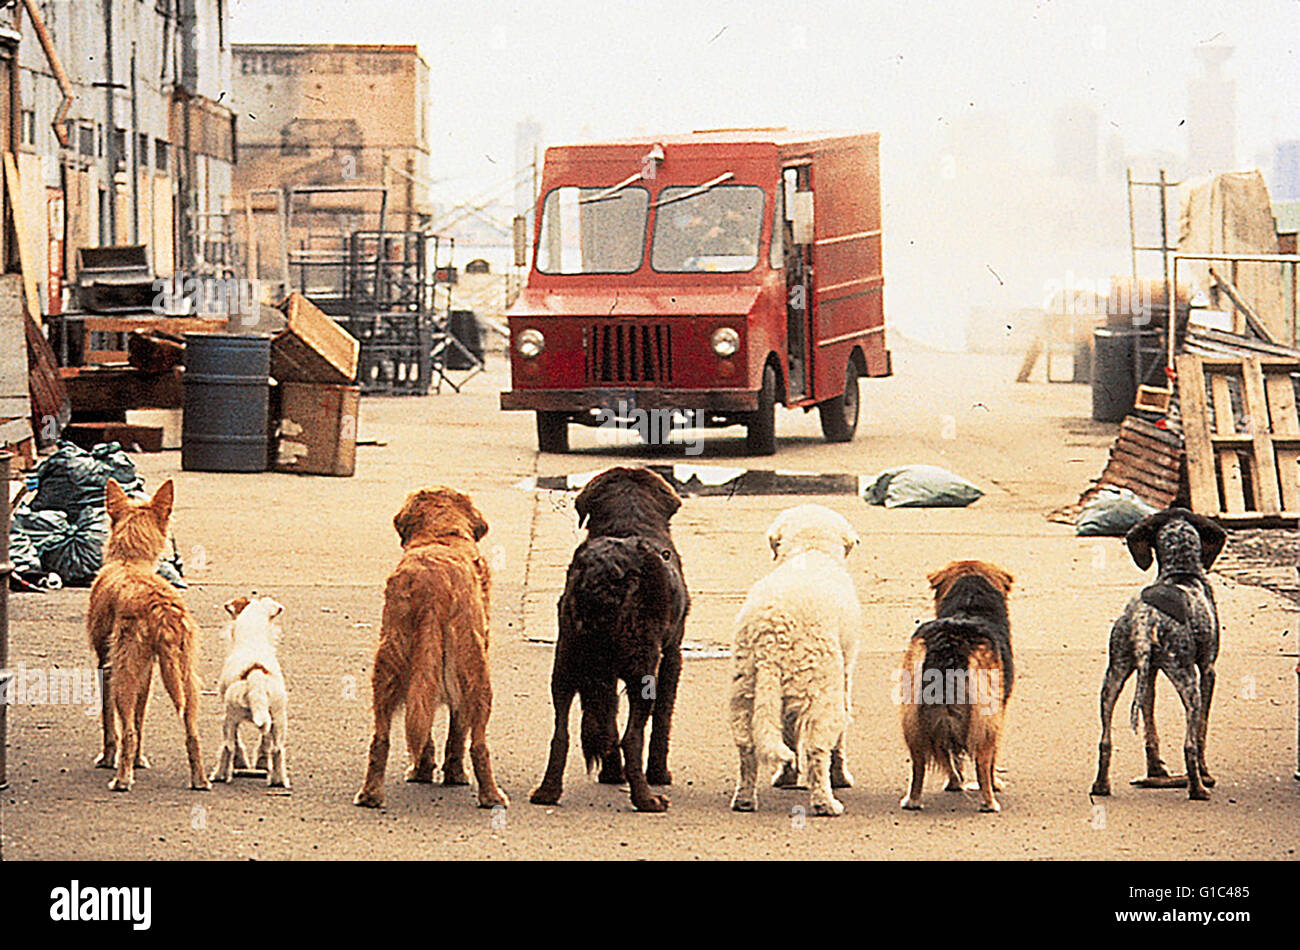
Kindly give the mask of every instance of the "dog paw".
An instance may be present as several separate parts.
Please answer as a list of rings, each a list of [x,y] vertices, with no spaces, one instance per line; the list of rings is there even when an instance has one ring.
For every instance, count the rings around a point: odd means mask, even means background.
[[[212,788],[211,782],[207,779],[201,776],[196,780],[191,778],[190,786],[191,790],[206,791]]]
[[[1111,794],[1111,787],[1109,782],[1103,782],[1099,781],[1094,783],[1090,791],[1091,796],[1104,797],[1109,797]]]
[[[151,764],[145,755],[141,753],[142,754],[137,754],[134,765],[134,769],[151,769]]]
[[[668,786],[672,785],[672,774],[670,770],[666,769],[657,769],[653,768],[647,771],[646,777],[648,784],[659,786]]]
[[[379,808],[383,806],[384,798],[382,792],[369,792],[363,789],[357,793],[352,803],[357,806],[371,808]]]
[[[108,749],[96,756],[93,762],[94,768],[111,769],[117,768],[116,757],[116,750]]]
[[[739,812],[757,812],[757,802],[753,797],[743,796],[736,794],[733,798],[730,805],[731,810]]]
[[[660,813],[665,812],[668,808],[670,803],[668,797],[661,795],[651,795],[641,801],[634,801],[633,803],[637,811],[651,813]]]
[[[506,794],[500,788],[495,788],[487,794],[480,794],[478,804],[480,808],[508,808],[509,804],[509,800]]]
[[[900,801],[900,807],[905,810],[914,811],[921,811],[924,807],[919,799],[913,800],[909,794]]]
[[[464,786],[470,784],[462,765],[458,763],[453,766],[444,766],[442,784],[445,786]]]
[[[115,776],[108,784],[108,790],[118,792],[129,792],[133,783],[127,780],[120,780]]]
[[[214,782],[227,783],[231,781],[231,774],[223,772],[219,769],[212,771],[210,778],[210,782]]]
[[[540,786],[532,792],[529,799],[531,803],[541,805],[555,805],[559,802],[562,792],[558,789],[551,789],[544,786]]]
[[[409,783],[416,783],[425,784],[432,783],[433,777],[433,766],[431,765],[426,768],[414,765],[407,768],[404,775],[404,780]]]
[[[812,812],[814,816],[835,817],[842,815],[844,808],[843,804],[833,797],[825,801],[820,801],[811,803]]]
[[[1203,787],[1190,787],[1188,795],[1189,800],[1206,801],[1210,800],[1210,794],[1208,790]]]
[[[267,783],[267,787],[276,787],[288,790],[291,788],[289,780],[285,777],[268,777]]]
[[[782,788],[798,788],[799,786],[797,770],[792,763],[785,763],[780,770],[774,777],[772,781],[773,787]]]
[[[987,803],[981,803],[979,810],[982,813],[998,813],[1001,811],[1001,807],[999,803],[995,801]]]
[[[1202,784],[1208,788],[1215,787],[1216,781],[1215,779],[1209,772],[1201,772],[1201,778]]]

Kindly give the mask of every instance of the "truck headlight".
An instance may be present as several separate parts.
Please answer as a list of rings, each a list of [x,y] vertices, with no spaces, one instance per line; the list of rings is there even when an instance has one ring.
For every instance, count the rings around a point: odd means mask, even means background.
[[[541,331],[529,328],[519,334],[516,343],[516,348],[519,354],[525,358],[531,359],[537,357],[545,348],[545,338]]]
[[[730,357],[738,351],[740,341],[740,337],[737,331],[730,327],[722,327],[714,332],[711,339],[712,350],[720,357]]]

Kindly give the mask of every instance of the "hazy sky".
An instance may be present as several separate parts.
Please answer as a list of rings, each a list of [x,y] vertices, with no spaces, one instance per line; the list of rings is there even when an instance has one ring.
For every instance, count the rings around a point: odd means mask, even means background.
[[[916,177],[941,159],[951,125],[991,120],[1004,129],[1008,165],[1045,169],[1050,165],[1052,116],[1063,103],[1086,102],[1101,116],[1102,138],[1117,131],[1130,154],[1186,151],[1187,80],[1200,71],[1192,51],[1199,44],[1224,44],[1237,49],[1224,71],[1237,83],[1237,158],[1243,168],[1261,163],[1277,139],[1300,138],[1300,3],[1295,0],[997,2],[966,4],[920,0],[882,3],[682,2],[675,0],[629,3],[394,2],[390,0],[234,0],[232,34],[236,41],[418,43],[432,70],[433,173],[438,200],[463,200],[510,177],[514,170],[513,131],[516,120],[530,115],[543,126],[547,142],[713,127],[763,125],[880,130],[882,136],[886,205],[886,273],[911,250],[930,255],[941,249],[898,244],[900,221],[920,232],[927,185]],[[907,298],[907,274],[891,275],[898,302]],[[1116,246],[1128,246],[1125,220],[1116,224]],[[948,306],[959,307],[975,291],[962,287]],[[985,273],[984,262],[972,262],[970,274]]]

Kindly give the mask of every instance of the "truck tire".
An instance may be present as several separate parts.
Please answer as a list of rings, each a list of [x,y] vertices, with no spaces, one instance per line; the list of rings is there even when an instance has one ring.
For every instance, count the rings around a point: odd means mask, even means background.
[[[544,411],[538,410],[536,414],[536,422],[538,446],[539,452],[559,454],[563,454],[569,452],[568,433],[568,418],[565,413]]]
[[[858,422],[860,403],[858,370],[851,357],[847,362],[844,393],[818,404],[821,427],[826,441],[834,443],[852,441]]]
[[[761,456],[773,455],[776,450],[775,427],[775,407],[777,383],[776,370],[768,364],[764,369],[762,386],[758,396],[758,407],[750,416],[747,426],[747,450],[750,455]]]

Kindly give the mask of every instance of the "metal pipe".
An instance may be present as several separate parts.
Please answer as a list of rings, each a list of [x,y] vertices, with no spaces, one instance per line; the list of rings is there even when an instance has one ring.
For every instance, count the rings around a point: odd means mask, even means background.
[[[23,6],[27,12],[63,98],[51,124],[60,146],[66,149],[70,144],[68,115],[75,97],[73,86],[62,65],[53,41],[36,5],[34,0],[23,0]]]
[[[0,498],[0,585],[0,789],[7,788],[7,711],[12,674],[8,669],[8,602],[9,582],[12,566],[9,557],[9,480],[11,453],[0,452],[0,482],[5,490]]]
[[[132,243],[140,244],[139,218],[140,214],[140,191],[139,187],[140,167],[140,144],[137,103],[137,56],[136,45],[133,41],[131,48],[130,71],[130,107],[132,134],[131,150],[132,158]]]

